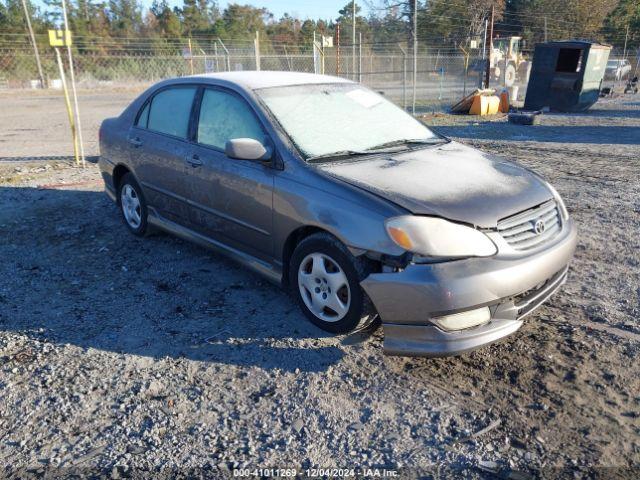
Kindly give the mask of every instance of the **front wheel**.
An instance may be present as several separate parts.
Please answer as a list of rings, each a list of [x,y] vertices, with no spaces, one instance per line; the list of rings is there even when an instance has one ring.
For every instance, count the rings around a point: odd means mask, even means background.
[[[334,333],[346,333],[368,325],[375,319],[375,312],[370,301],[359,284],[372,270],[372,265],[368,260],[354,257],[344,245],[333,236],[323,233],[318,233],[305,238],[296,248],[291,259],[289,274],[289,284],[304,314],[319,328]]]

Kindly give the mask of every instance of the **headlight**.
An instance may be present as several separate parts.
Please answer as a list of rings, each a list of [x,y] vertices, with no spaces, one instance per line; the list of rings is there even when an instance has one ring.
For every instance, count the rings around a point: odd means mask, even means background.
[[[391,239],[398,245],[408,251],[430,257],[467,257],[471,256],[484,257],[493,255],[498,251],[493,242],[484,234],[476,229],[458,224],[440,218],[405,215],[391,218],[385,222],[386,229]]]
[[[561,214],[562,219],[566,221],[569,217],[568,211],[563,200],[553,186],[549,182],[545,182],[547,186],[551,192],[557,204]]]

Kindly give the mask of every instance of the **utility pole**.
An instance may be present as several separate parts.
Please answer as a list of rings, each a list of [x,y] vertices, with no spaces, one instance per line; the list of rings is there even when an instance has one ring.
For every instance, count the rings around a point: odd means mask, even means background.
[[[413,0],[413,27],[412,25],[413,33],[413,83],[412,106],[412,114],[415,115],[416,98],[417,78],[417,50],[418,46],[417,31],[417,0]]]
[[[492,38],[493,40],[494,20],[494,6],[492,5],[491,9],[489,25],[489,33],[486,40],[487,55],[486,64],[485,76],[485,80],[484,84],[485,88],[489,88],[490,77],[491,63],[492,49],[493,45]]]
[[[34,52],[38,73],[40,80],[40,88],[45,88],[45,78],[43,72],[38,49],[34,33],[32,27],[31,23],[30,16],[27,5],[26,0],[22,0],[23,7],[26,21],[28,29]]]
[[[76,127],[77,129],[81,163],[84,168],[85,165],[85,158],[83,141],[80,117],[77,95],[75,80],[74,66],[73,61],[71,47],[70,43],[67,43],[67,52],[69,64],[69,70],[73,96],[76,122]],[[69,29],[68,19],[67,15],[66,0],[62,0],[62,5],[65,36]]]
[[[545,15],[544,20],[544,40],[545,44],[548,40],[548,38],[547,31],[548,33],[547,26],[547,18]]]
[[[356,80],[356,21],[356,4],[355,0],[352,0],[352,65],[353,79]]]

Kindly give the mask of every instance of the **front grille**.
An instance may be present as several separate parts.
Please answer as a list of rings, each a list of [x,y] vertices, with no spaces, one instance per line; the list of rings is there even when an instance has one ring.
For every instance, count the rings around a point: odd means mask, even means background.
[[[558,209],[555,200],[551,200],[534,208],[522,212],[502,220],[498,222],[497,229],[506,242],[516,250],[528,250],[539,246],[550,240],[560,232],[561,228],[561,221]]]

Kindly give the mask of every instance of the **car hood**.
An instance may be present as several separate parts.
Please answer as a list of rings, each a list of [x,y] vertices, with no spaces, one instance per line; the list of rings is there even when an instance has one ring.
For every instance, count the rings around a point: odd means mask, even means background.
[[[437,216],[485,228],[494,228],[499,220],[549,200],[553,195],[542,180],[535,174],[526,169],[505,160],[455,142],[450,142],[437,147],[424,148],[406,152],[317,164],[318,168],[325,173],[384,198],[416,214]]]

